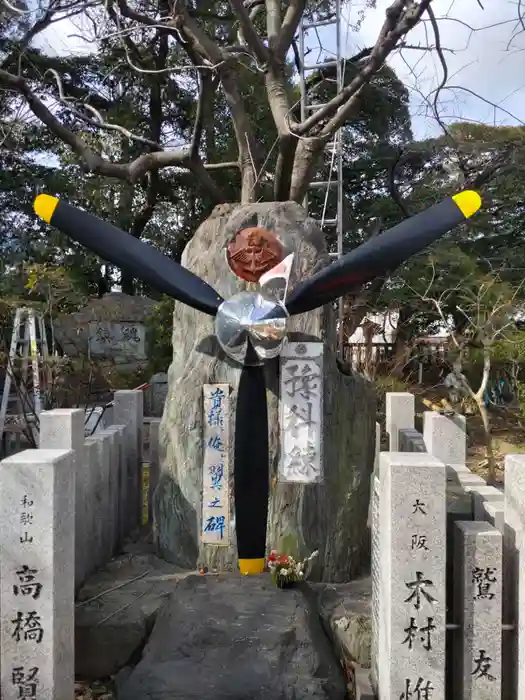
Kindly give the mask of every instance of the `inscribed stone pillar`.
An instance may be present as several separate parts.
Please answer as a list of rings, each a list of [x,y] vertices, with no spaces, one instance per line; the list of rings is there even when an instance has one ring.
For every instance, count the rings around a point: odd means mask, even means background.
[[[87,495],[90,491],[90,482],[91,474],[84,458],[84,449],[85,435],[84,431],[85,419],[85,412],[81,409],[55,409],[40,413],[40,425],[39,448],[44,449],[74,450],[75,490],[75,580],[77,588],[84,582],[86,573],[87,531]]]
[[[503,611],[504,622],[513,622],[515,627],[514,634],[505,633],[503,650],[504,658],[504,698],[510,697],[514,700],[525,698],[525,552],[523,535],[525,527],[525,454],[506,455],[505,462],[505,509]]]
[[[71,700],[74,696],[74,617],[75,485],[74,452],[65,450],[38,449],[24,451],[0,462],[0,610],[1,690],[3,700],[19,700],[23,698],[37,698],[41,700]]]
[[[136,390],[121,390],[115,392],[114,397],[115,401],[114,406],[113,421],[114,425],[127,425],[126,449],[129,456],[128,478],[129,482],[128,521],[128,531],[139,525],[141,521],[142,479],[142,453],[143,409],[143,392]]]
[[[398,430],[404,428],[414,428],[414,395],[408,392],[388,392],[386,395],[386,430],[389,436],[389,450],[395,453],[399,448],[399,441]]]
[[[429,453],[439,459],[447,465],[464,465],[466,461],[466,416],[456,415],[449,417],[432,411],[428,411],[423,414],[423,438]]]
[[[430,455],[422,453],[380,453],[380,584],[381,616],[379,634],[379,700],[397,700],[426,695],[434,700],[444,700],[445,686],[446,584],[446,469],[444,464]]]
[[[454,697],[463,700],[501,700],[502,633],[502,534],[486,522],[455,522],[454,541],[454,621],[462,628],[454,637]]]

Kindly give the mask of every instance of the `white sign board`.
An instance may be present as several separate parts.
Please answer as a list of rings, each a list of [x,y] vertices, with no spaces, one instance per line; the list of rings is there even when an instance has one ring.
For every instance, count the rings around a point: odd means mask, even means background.
[[[287,343],[281,355],[280,390],[280,452],[279,481],[291,483],[318,483],[322,481],[323,384],[323,353],[324,347],[322,343]]]
[[[229,513],[230,509],[229,498],[229,434],[230,412],[229,384],[204,384],[203,389],[203,474],[201,540],[204,544],[223,545],[229,545],[230,533]]]

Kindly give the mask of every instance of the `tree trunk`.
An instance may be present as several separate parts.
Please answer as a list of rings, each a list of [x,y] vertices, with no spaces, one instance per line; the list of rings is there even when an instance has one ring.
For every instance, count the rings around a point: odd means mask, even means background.
[[[496,484],[496,462],[493,447],[490,416],[484,402],[484,394],[489,381],[491,369],[491,355],[490,344],[483,343],[483,355],[484,359],[482,379],[479,389],[473,397],[475,401],[481,417],[484,431],[484,438],[488,470],[487,481],[488,486]]]
[[[279,425],[278,414],[279,362],[267,363],[266,374],[269,420],[270,461],[269,465],[270,495],[267,547],[302,557],[317,549],[320,553],[311,575],[320,580],[345,581],[358,574],[368,560],[369,546],[366,526],[370,479],[374,459],[375,397],[371,385],[362,378],[343,375],[338,369],[334,354],[328,346],[335,340],[335,319],[331,308],[293,317],[290,321],[290,340],[325,340],[324,431],[324,484],[307,486],[278,483],[276,478],[279,458]],[[222,359],[213,336],[213,319],[176,302],[173,329],[173,361],[169,371],[168,395],[160,428],[161,446],[161,475],[154,499],[154,536],[161,557],[185,567],[206,566],[220,570],[237,569],[234,527],[230,547],[201,545],[202,426],[202,384],[207,383],[228,383],[231,388],[232,423],[234,424],[236,395],[241,367]],[[248,287],[230,271],[223,254],[227,243],[238,230],[255,224],[274,230],[280,237],[286,252],[297,250],[291,285],[310,274],[317,265],[329,263],[322,232],[298,204],[290,202],[244,205],[220,205],[201,226],[184,251],[182,263],[208,281],[226,299]],[[234,458],[230,448],[230,472]]]
[[[411,348],[409,344],[411,337],[410,330],[408,322],[412,315],[412,309],[409,307],[401,307],[399,311],[399,315],[395,337],[394,350],[394,356],[390,372],[393,377],[401,378],[410,356]]]

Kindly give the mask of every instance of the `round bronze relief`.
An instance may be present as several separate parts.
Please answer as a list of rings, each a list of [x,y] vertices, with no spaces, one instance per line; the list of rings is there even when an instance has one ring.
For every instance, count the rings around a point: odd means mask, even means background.
[[[227,259],[231,269],[240,278],[249,282],[257,282],[263,274],[277,265],[283,258],[283,247],[274,232],[261,227],[251,227],[239,231],[229,244],[227,250]]]

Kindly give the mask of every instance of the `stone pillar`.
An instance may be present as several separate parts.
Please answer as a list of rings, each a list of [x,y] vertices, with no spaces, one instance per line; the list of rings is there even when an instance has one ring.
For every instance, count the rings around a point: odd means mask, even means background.
[[[142,511],[141,507],[142,497],[142,456],[143,392],[138,390],[124,390],[115,392],[113,421],[115,425],[126,425],[126,433],[125,443],[129,461],[128,465],[128,480],[129,484],[128,495],[128,532],[138,526],[141,522]]]
[[[444,700],[445,686],[446,585],[446,466],[433,456],[423,453],[380,453],[380,553],[379,664],[379,700],[388,700],[421,696],[425,693],[434,700]],[[372,605],[377,606],[378,600],[376,595]]]
[[[380,572],[382,564],[380,546],[380,524],[379,520],[380,508],[379,498],[380,496],[380,482],[378,476],[372,475],[370,502],[371,544],[371,570],[372,592],[372,625],[371,658],[372,662],[371,675],[372,684],[377,694],[379,679],[379,643],[380,625],[383,620]]]
[[[151,419],[149,429],[149,482],[148,505],[148,522],[151,526],[153,519],[153,501],[155,489],[158,483],[160,474],[159,451],[159,435],[160,419]]]
[[[372,525],[373,497],[376,477],[378,480],[379,474],[379,458],[381,446],[381,426],[379,422],[375,422],[375,448],[374,467],[370,479],[370,490],[369,505],[367,521],[367,527],[371,529]]]
[[[1,690],[3,700],[18,700],[32,697],[41,700],[68,700],[74,697],[74,612],[75,574],[74,570],[75,534],[75,483],[74,452],[66,450],[37,449],[24,451],[0,462],[0,606]]]
[[[111,426],[111,428],[99,432],[98,435],[102,441],[102,449],[104,453],[104,459],[107,459],[109,476],[108,499],[108,504],[109,508],[108,519],[107,538],[105,556],[106,561],[112,556],[118,547],[121,541],[121,528],[123,504],[120,499],[124,456],[124,450],[119,450],[119,444],[118,446],[119,432],[111,429],[116,426]]]
[[[525,454],[507,455],[505,461],[505,493],[504,570],[503,593],[503,617],[505,623],[514,623],[515,629],[514,633],[505,633],[504,637],[503,696],[512,700],[520,700],[525,697],[525,544],[523,538],[525,526]]]
[[[91,473],[84,457],[84,448],[85,436],[84,432],[85,412],[81,409],[54,409],[40,413],[40,430],[39,445],[40,449],[74,450],[75,489],[75,583],[77,591],[85,580],[88,534],[88,514],[87,505],[91,490]]]
[[[399,442],[398,431],[402,428],[414,428],[414,395],[408,392],[390,392],[386,394],[386,430],[389,436],[389,450],[395,453],[399,448]]]
[[[454,690],[453,697],[463,700],[501,700],[502,634],[502,534],[487,522],[455,522],[454,541],[454,588],[453,615],[455,623],[460,625],[460,631],[454,635]]]
[[[88,437],[85,441],[86,461],[95,473],[95,486],[90,505],[92,513],[93,530],[92,535],[92,572],[107,561],[104,551],[107,546],[108,532],[109,492],[109,461],[105,456],[102,448],[103,441],[97,432],[97,437]]]
[[[466,416],[456,415],[449,417],[432,411],[428,411],[423,414],[423,436],[428,452],[447,465],[464,465],[466,461]]]

